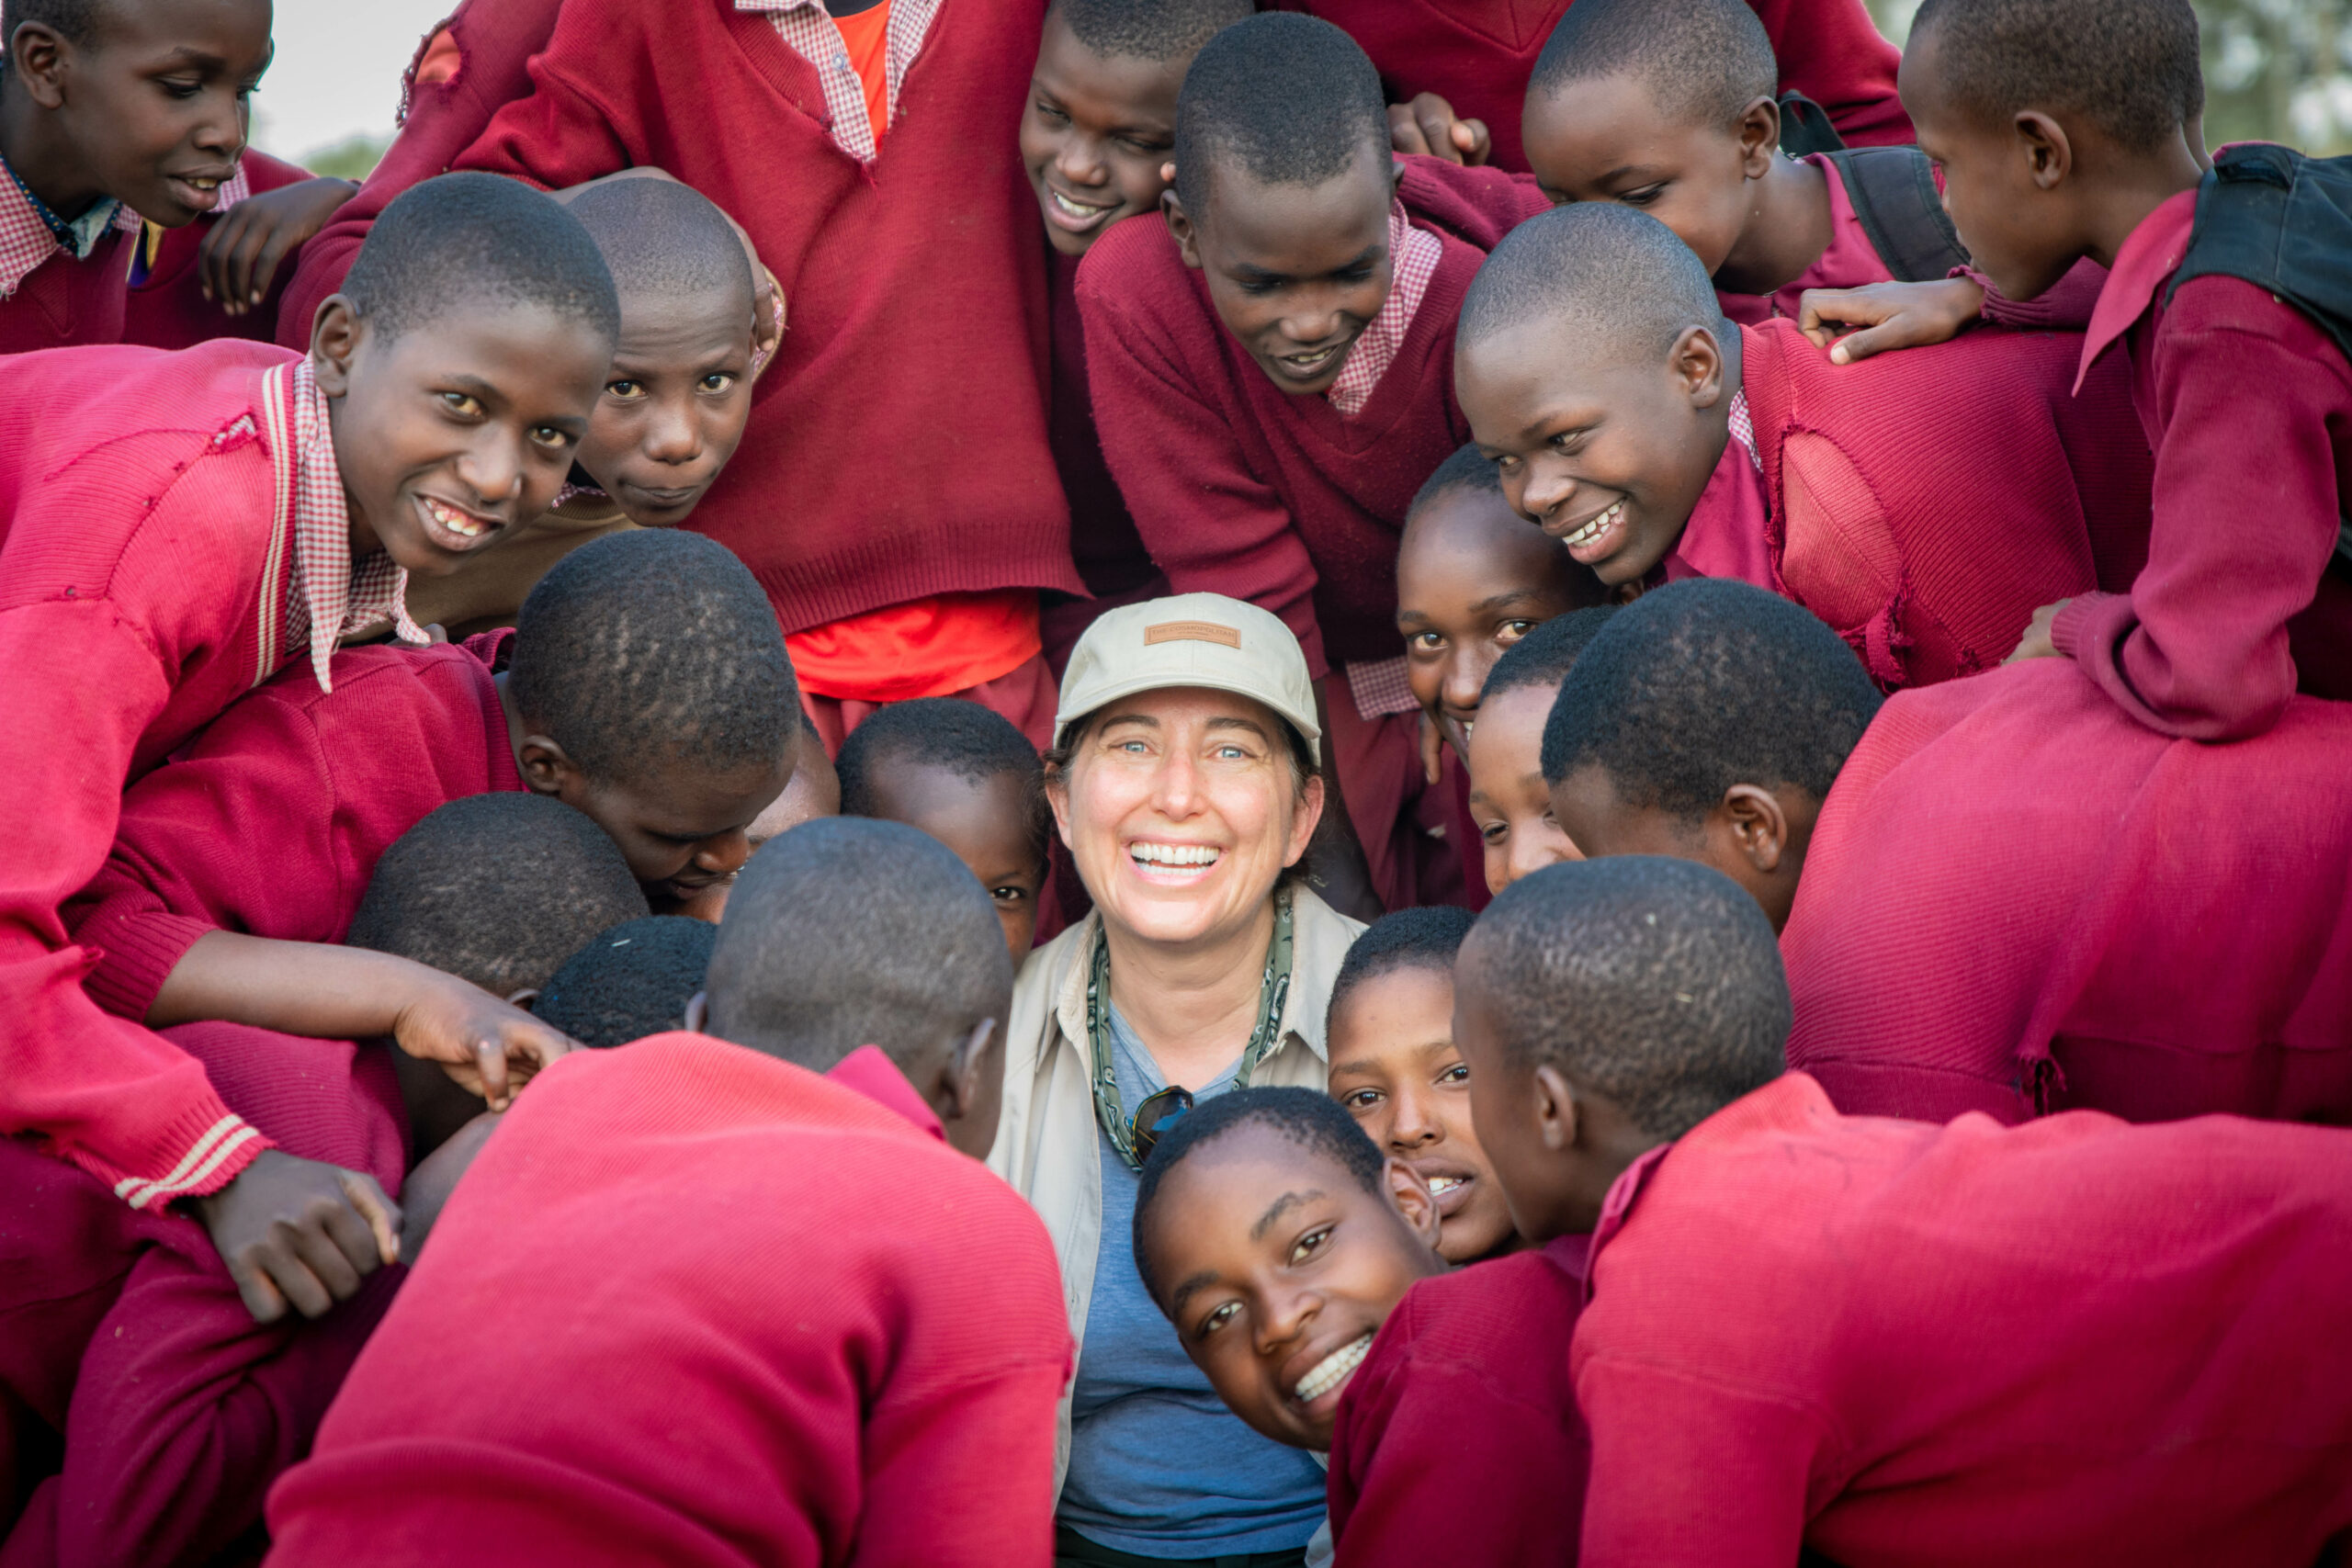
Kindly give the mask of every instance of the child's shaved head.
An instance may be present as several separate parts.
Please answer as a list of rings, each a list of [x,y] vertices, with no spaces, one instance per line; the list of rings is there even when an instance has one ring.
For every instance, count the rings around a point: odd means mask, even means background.
[[[1385,162],[1389,145],[1385,103],[1376,70],[1359,46],[1338,28],[1314,17],[1269,12],[1227,27],[1203,46],[1186,74],[1178,107],[1174,153],[1177,197],[1196,220],[1205,211],[1212,168],[1236,168],[1261,184],[1310,187],[1346,174],[1367,154]]]
[[[571,955],[600,931],[647,914],[646,899],[619,849],[588,817],[557,801],[524,792],[500,792],[460,798],[438,808],[403,834],[379,860],[345,938],[346,944],[405,957],[454,975],[500,997],[543,987]]]
[[[773,609],[751,571],[724,547],[696,534],[648,529],[607,536],[565,556],[533,590],[519,615],[509,688],[520,716],[552,737],[590,778],[642,777],[649,768],[681,761],[714,773],[778,764],[789,753],[797,733],[798,691]]]
[[[464,306],[496,311],[537,310],[586,327],[610,350],[619,332],[619,309],[609,268],[580,221],[551,198],[517,181],[481,173],[456,173],[421,182],[394,199],[375,221],[341,288],[365,325],[390,339]]]
[[[644,177],[602,181],[582,191],[568,207],[602,254],[618,294],[666,297],[719,292],[741,302],[741,315],[749,323],[754,282],[741,243],[719,209],[704,195],[676,181]]]
[[[1089,51],[1107,57],[1162,62],[1192,54],[1220,30],[1254,14],[1252,0],[1055,0],[1050,10]]]
[[[1666,857],[1626,857],[1551,866],[1512,884],[1484,911],[1461,953],[1462,995],[1472,997],[1486,1026],[1480,1035],[1515,1077],[1550,1065],[1575,1085],[1606,1098],[1640,1131],[1655,1140],[1675,1139],[1726,1104],[1781,1076],[1793,1012],[1775,936],[1753,901],[1727,878],[1701,865]]]
[[[1770,41],[1754,10],[1742,0],[1578,0],[1562,16],[1536,62],[1529,85],[1529,97],[1555,97],[1585,82],[1627,75],[1641,81],[1661,114],[1679,121],[1730,125],[1756,99],[1776,95],[1778,69]]]
[[[1535,328],[1567,329],[1619,349],[1626,357],[1663,358],[1682,333],[1695,325],[1714,333],[1736,364],[1737,340],[1722,313],[1710,276],[1694,254],[1662,223],[1634,209],[1604,203],[1577,203],[1540,214],[1510,231],[1482,265],[1464,299],[1455,339],[1458,357],[1493,338]]]
[[[2198,20],[2188,0],[1925,0],[1913,22],[1913,45],[1932,41],[1938,85],[1952,104],[1984,126],[2005,125],[2019,111],[2080,114],[2128,151],[2146,151],[2165,141],[2203,107]]]
[[[69,42],[86,49],[96,40],[100,14],[107,0],[7,0],[0,7],[0,45],[14,36],[19,26],[29,23],[49,28]]]
[[[617,1046],[652,1034],[683,1028],[689,1000],[703,989],[718,928],[708,921],[673,916],[650,916],[630,920],[601,931],[562,964],[544,987],[533,1010],[541,1021],[592,1047]]]

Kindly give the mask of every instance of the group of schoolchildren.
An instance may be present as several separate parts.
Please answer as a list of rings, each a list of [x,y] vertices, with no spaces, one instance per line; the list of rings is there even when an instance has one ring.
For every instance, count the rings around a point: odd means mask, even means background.
[[[1838,0],[465,0],[410,67],[399,138],[365,184],[322,180],[247,149],[248,99],[271,58],[267,0],[6,0],[0,169],[0,1564],[1048,1562],[1075,1311],[1036,1213],[989,1169],[1016,972],[1086,908],[1044,790],[1062,670],[1106,609],[1213,592],[1279,616],[1312,677],[1331,818],[1305,871],[1333,907],[1371,919],[1330,987],[1327,1089],[1235,1089],[1165,1122],[1140,1167],[1132,1256],[1170,1332],[1235,1416],[1329,1461],[1328,1532],[1254,1562],[2309,1563],[2351,1562],[2352,976],[2352,173],[2265,144],[2205,151],[2196,24],[2186,0],[1926,0],[1901,55]]]

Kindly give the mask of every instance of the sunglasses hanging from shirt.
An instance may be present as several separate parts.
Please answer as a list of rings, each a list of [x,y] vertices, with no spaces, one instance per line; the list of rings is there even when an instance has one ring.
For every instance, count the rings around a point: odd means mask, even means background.
[[[1093,1093],[1099,1123],[1129,1167],[1139,1170],[1162,1133],[1193,1107],[1192,1092],[1172,1084],[1146,1099],[1129,1118],[1119,1089],[1109,1026],[1110,987],[1109,944],[1098,930],[1086,996],[1087,1025],[1092,1058]],[[1272,1052],[1292,978],[1294,922],[1291,892],[1286,888],[1277,892],[1274,927],[1262,972],[1259,1014],[1234,1076],[1234,1089],[1247,1089],[1256,1066]]]

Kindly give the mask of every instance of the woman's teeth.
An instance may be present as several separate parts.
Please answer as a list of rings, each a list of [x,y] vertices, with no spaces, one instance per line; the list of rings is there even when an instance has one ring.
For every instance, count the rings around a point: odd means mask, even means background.
[[[1591,541],[1606,531],[1619,519],[1625,502],[1621,500],[1572,533],[1562,537],[1562,543],[1570,548]]]
[[[1367,1333],[1323,1359],[1302,1378],[1293,1390],[1292,1398],[1301,1404],[1310,1404],[1345,1381],[1367,1357],[1374,1336]]]
[[[1176,867],[1203,867],[1216,864],[1222,852],[1214,846],[1138,843],[1130,845],[1130,856],[1140,863]]]
[[[466,538],[478,537],[488,532],[492,525],[427,497],[424,502],[429,513],[436,522],[451,532]]]

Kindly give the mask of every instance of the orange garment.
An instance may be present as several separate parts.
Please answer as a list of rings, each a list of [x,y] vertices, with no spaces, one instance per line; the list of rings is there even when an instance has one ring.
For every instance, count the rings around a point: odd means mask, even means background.
[[[865,99],[873,138],[877,149],[888,124],[888,39],[891,0],[877,0],[876,4],[854,15],[832,17],[852,66],[860,79]]]
[[[802,689],[811,694],[883,703],[947,695],[1004,676],[1041,652],[1038,598],[1035,589],[1013,588],[941,594],[892,605],[787,636],[787,649]]]

